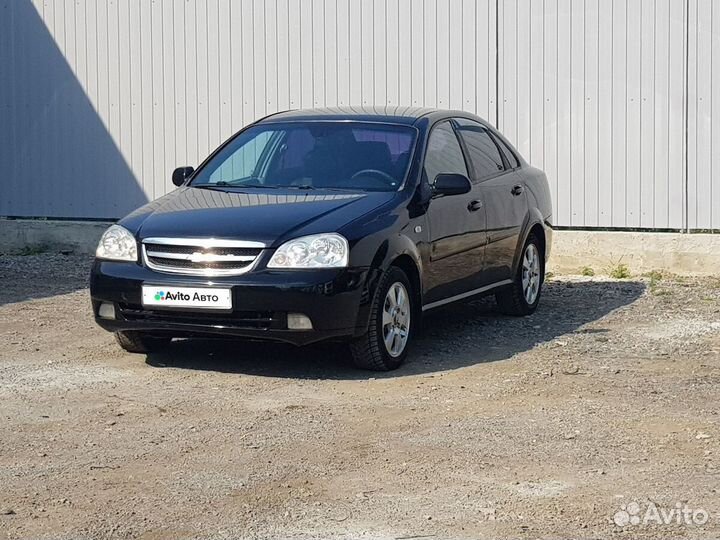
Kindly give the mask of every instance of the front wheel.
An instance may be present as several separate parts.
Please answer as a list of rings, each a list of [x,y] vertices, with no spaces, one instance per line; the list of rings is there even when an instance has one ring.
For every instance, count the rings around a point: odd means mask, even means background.
[[[540,300],[542,285],[544,281],[544,255],[539,242],[535,234],[531,234],[528,238],[523,249],[521,260],[512,285],[502,290],[498,291],[495,295],[498,308],[502,313],[515,316],[522,316],[532,314],[536,309]]]
[[[365,334],[351,343],[350,347],[354,364],[359,368],[377,371],[388,371],[398,368],[403,362],[406,356],[413,329],[414,299],[410,282],[405,273],[397,267],[391,267],[383,276],[374,297],[368,330]]]
[[[115,333],[115,338],[118,344],[126,351],[134,353],[146,353],[155,352],[161,350],[170,343],[171,338],[150,336],[142,332],[136,331],[119,331]]]

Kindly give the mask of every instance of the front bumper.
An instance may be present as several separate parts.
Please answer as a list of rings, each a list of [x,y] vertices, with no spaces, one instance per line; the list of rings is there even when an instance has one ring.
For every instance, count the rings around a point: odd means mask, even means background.
[[[138,330],[152,334],[185,337],[201,336],[234,337],[280,341],[301,345],[328,339],[345,339],[362,334],[367,326],[367,294],[368,268],[293,270],[261,270],[238,276],[205,278],[159,273],[135,263],[96,261],[92,269],[90,287],[94,315],[97,323],[108,331]],[[145,308],[142,304],[141,288],[143,284],[170,287],[174,286],[201,287],[213,286],[231,288],[233,311],[219,313],[206,310]],[[287,326],[287,313],[302,313],[309,317],[313,326],[313,330],[290,330]],[[115,318],[99,318],[98,311],[102,302],[114,304]]]

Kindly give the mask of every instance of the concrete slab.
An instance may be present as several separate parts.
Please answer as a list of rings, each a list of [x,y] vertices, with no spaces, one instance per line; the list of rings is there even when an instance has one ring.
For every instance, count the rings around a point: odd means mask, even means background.
[[[580,273],[584,267],[592,268],[597,274],[607,274],[619,264],[626,264],[632,276],[656,270],[683,275],[720,276],[720,234],[697,234],[638,232],[570,231],[555,231],[551,259],[548,265],[548,270],[563,274]]]
[[[108,222],[43,220],[14,220],[2,219],[0,223],[0,253],[15,253],[24,249],[53,250],[68,250],[78,253],[94,253],[101,234],[112,224]]]

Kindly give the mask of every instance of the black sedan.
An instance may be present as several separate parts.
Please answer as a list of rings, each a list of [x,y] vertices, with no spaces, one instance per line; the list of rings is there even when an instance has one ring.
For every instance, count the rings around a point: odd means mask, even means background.
[[[347,341],[357,367],[388,371],[402,364],[424,311],[476,295],[494,293],[500,312],[518,316],[532,313],[538,305],[552,239],[550,194],[545,175],[525,162],[518,153],[490,124],[466,112],[425,109],[356,109],[295,110],[275,114],[253,123],[229,139],[195,170],[187,166],[173,172],[174,191],[142,207],[109,228],[101,238],[91,276],[92,305],[97,323],[115,334],[120,345],[130,352],[148,352],[166,346],[172,338],[231,337],[282,341],[302,345],[328,339]]]

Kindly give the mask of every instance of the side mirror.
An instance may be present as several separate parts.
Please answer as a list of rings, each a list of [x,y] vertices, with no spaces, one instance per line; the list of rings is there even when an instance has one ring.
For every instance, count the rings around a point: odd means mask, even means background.
[[[176,168],[173,172],[172,177],[172,181],[175,186],[182,186],[185,182],[192,174],[195,168],[188,166]]]
[[[433,196],[445,196],[465,194],[471,191],[472,187],[468,178],[461,174],[440,174],[436,176],[433,186]]]

